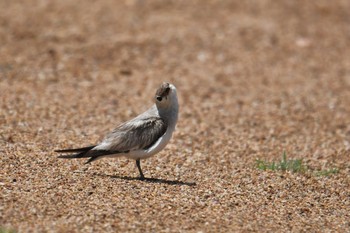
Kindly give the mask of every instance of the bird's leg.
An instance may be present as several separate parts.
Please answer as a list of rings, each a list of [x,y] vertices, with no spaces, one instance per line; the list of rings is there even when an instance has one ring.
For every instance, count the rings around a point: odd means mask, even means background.
[[[136,164],[140,174],[140,180],[144,180],[145,178],[141,169],[140,160],[141,159],[137,159],[136,162]]]

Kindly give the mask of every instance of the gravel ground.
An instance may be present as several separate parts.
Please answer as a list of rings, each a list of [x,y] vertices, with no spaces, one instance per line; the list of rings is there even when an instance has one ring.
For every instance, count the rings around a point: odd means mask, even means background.
[[[21,232],[194,232],[271,232],[276,231],[313,232],[350,232],[350,26],[350,2],[346,0],[331,1],[273,0],[249,1],[155,1],[129,0],[123,1],[101,0],[10,1],[2,0],[0,4],[0,192],[0,227]],[[133,161],[127,159],[101,160],[86,166],[82,160],[58,160],[54,149],[92,145],[118,124],[146,110],[151,104],[156,88],[164,81],[169,81],[177,85],[180,103],[180,115],[176,131],[169,145],[159,154],[143,162],[144,175],[153,179],[137,181],[138,172]],[[256,160],[276,161],[280,159],[284,150],[290,159],[301,159],[311,172],[336,168],[340,171],[330,176],[317,176],[312,173],[300,173],[264,171],[256,169]]]

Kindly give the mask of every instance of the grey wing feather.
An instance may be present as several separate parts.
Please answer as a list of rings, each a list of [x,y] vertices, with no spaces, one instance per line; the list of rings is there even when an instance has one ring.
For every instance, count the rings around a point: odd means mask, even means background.
[[[147,149],[153,145],[166,131],[167,127],[166,123],[158,116],[149,116],[141,118],[136,118],[119,126],[112,132],[102,141],[100,149],[115,151],[120,151],[125,152],[142,149]]]

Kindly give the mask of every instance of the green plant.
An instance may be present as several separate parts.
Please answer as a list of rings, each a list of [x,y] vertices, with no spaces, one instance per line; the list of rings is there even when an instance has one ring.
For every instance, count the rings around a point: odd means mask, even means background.
[[[263,170],[282,171],[286,171],[297,172],[301,173],[306,171],[306,167],[303,164],[301,159],[287,159],[286,152],[283,152],[282,159],[281,161],[277,162],[269,162],[261,160],[256,160],[257,166],[258,169]]]
[[[16,233],[16,231],[12,229],[7,228],[0,226],[0,233]]]
[[[257,159],[256,161],[256,165],[258,169],[262,170],[283,171],[290,171],[296,173],[303,173],[307,172],[317,176],[328,176],[339,173],[339,168],[333,168],[325,170],[313,171],[309,169],[302,163],[302,159],[287,159],[286,152],[283,152],[282,159],[282,160],[278,162],[272,161],[274,162],[269,162],[262,160]]]
[[[335,168],[331,168],[331,169],[316,171],[314,172],[316,176],[329,176],[335,174],[337,174],[339,171],[339,169]]]

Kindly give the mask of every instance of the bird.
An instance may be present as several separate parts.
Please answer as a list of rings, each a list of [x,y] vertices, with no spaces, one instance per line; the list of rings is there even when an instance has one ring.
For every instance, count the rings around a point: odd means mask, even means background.
[[[134,159],[140,175],[139,179],[144,181],[145,177],[141,168],[141,160],[146,159],[160,152],[167,145],[171,138],[178,120],[179,106],[176,87],[170,83],[164,81],[157,90],[154,97],[154,104],[146,111],[134,118],[121,124],[104,137],[102,141],[95,145],[79,148],[55,150],[56,153],[65,153],[57,158],[70,159],[88,158],[86,164],[104,158],[114,158],[123,156],[129,158]]]

